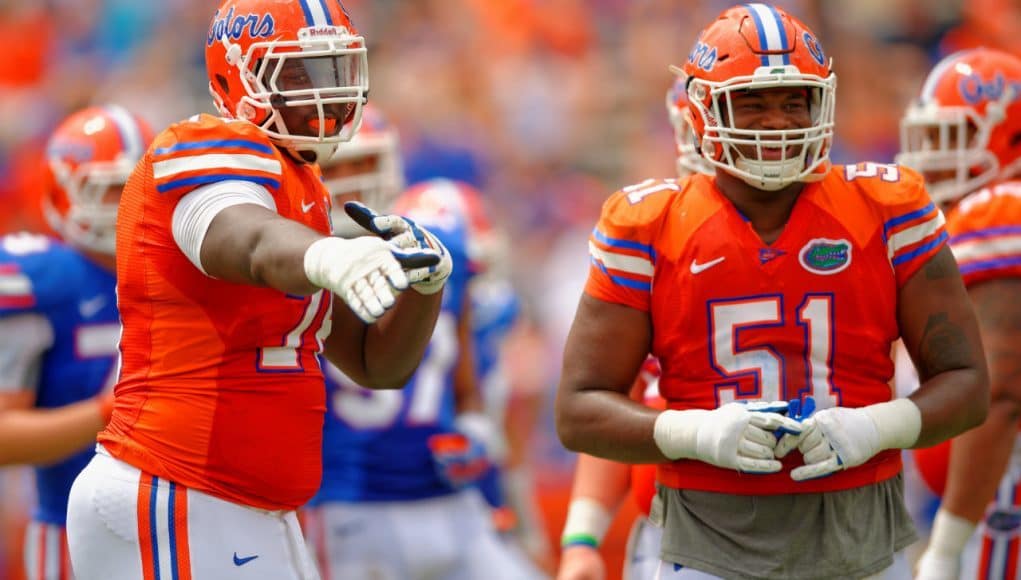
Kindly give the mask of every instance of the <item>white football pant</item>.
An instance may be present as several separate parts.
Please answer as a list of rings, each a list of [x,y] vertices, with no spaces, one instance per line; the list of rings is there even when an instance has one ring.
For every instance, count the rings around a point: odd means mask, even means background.
[[[24,551],[23,550],[26,580],[73,580],[70,561],[67,546],[65,528],[59,525],[35,521],[31,521],[26,528]]]
[[[378,580],[526,580],[537,577],[536,572],[515,556],[493,528],[489,508],[476,490],[469,489],[451,495],[420,500],[404,501],[351,503],[330,502],[306,512],[308,536],[315,549],[323,580],[369,579]]]
[[[305,543],[294,511],[270,511],[246,507],[205,494],[147,474],[109,455],[97,444],[97,453],[75,481],[70,493],[67,523],[67,539],[76,580],[316,580],[319,576]]]

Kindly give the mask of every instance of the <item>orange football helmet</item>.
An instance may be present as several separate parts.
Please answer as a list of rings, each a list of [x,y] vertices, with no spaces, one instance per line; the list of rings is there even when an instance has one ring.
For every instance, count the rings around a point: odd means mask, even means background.
[[[225,116],[249,121],[257,125],[278,145],[295,152],[308,162],[329,158],[338,143],[348,141],[357,129],[368,90],[368,69],[365,43],[354,27],[340,0],[223,0],[213,18],[207,35],[206,64],[210,90],[219,111]]]
[[[691,125],[686,88],[686,79],[682,77],[676,77],[675,81],[668,90],[666,94],[666,107],[669,119],[673,128],[677,153],[677,173],[680,178],[696,173],[713,174],[714,170],[702,156],[695,145],[695,136]]]
[[[90,107],[72,114],[55,129],[46,146],[44,168],[45,187],[42,198],[44,214],[51,227],[73,246],[107,254],[114,254],[116,217],[121,191],[129,176],[154,137],[152,130],[144,120],[120,107],[111,105],[102,107]]]
[[[777,190],[798,181],[816,181],[825,176],[830,167],[829,155],[833,136],[836,76],[815,35],[801,22],[781,9],[765,4],[753,3],[729,8],[702,32],[688,56],[683,68],[671,67],[676,74],[687,76],[689,104],[693,129],[702,154],[712,166],[737,176],[754,187],[765,190]],[[739,92],[779,87],[802,87],[808,91],[812,125],[806,128],[773,130],[741,129],[733,125],[732,94]],[[780,159],[763,159],[763,148],[781,149]],[[755,149],[756,157],[747,157],[738,150],[739,146]]]
[[[397,131],[376,107],[367,104],[363,108],[361,126],[350,141],[340,144],[334,154],[326,161],[320,163],[324,176],[324,183],[334,200],[333,220],[335,228],[350,221],[343,209],[343,202],[351,200],[355,194],[359,194],[359,200],[378,212],[387,212],[405,185]]]
[[[938,203],[950,203],[992,182],[1006,179],[1018,174],[1021,169],[1021,58],[995,49],[980,48],[956,53],[941,60],[929,74],[917,99],[909,105],[901,121],[901,151],[896,160],[925,174],[930,195]]]

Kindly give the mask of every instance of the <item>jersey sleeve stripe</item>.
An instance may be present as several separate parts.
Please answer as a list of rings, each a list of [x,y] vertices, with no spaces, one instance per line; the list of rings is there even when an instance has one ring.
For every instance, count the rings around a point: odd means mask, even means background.
[[[635,280],[621,276],[616,276],[610,273],[604,265],[594,258],[591,258],[591,262],[606,276],[615,284],[629,289],[645,291],[647,292],[651,291],[651,279],[648,281]]]
[[[903,253],[894,257],[891,263],[895,267],[915,259],[921,256],[932,254],[947,242],[948,236],[945,231],[940,231],[939,235],[933,239],[919,246],[912,250]]]
[[[884,239],[889,239],[889,233],[890,231],[910,222],[920,218],[936,210],[934,204],[930,202],[928,205],[920,209],[909,212],[893,218],[885,222],[883,227]]]
[[[24,296],[33,297],[33,290],[31,280],[25,275],[18,273],[0,273],[0,296],[5,297],[19,297]]]
[[[251,150],[268,155],[273,155],[273,150],[269,145],[240,139],[215,140],[186,142],[180,142],[168,147],[155,149],[153,155],[157,157],[174,153],[199,149],[211,149],[238,148]]]
[[[266,177],[250,175],[230,174],[212,174],[208,175],[202,175],[185,178],[161,184],[157,186],[157,191],[161,194],[179,187],[198,186],[228,180],[237,180],[250,182],[258,184],[268,188],[278,189],[281,186],[279,180]]]
[[[616,238],[612,238],[599,231],[598,229],[594,229],[592,234],[596,241],[610,248],[617,249],[636,250],[647,255],[650,261],[655,262],[655,254],[651,245],[645,244],[630,240]]]
[[[182,157],[153,163],[153,176],[157,181],[183,173],[213,169],[246,170],[280,175],[282,171],[280,162],[276,159],[244,154],[208,154]]]
[[[943,231],[945,220],[942,213],[937,211],[928,219],[920,223],[913,225],[902,230],[889,237],[887,241],[888,251],[888,255],[892,258],[904,251],[911,246],[929,238],[938,232]]]
[[[962,275],[966,276],[978,273],[999,270],[1004,270],[1021,266],[1021,256],[1010,256],[995,259],[980,261],[976,261],[960,264],[960,270]]]
[[[974,238],[970,241],[955,244],[954,239],[951,239],[951,245],[956,259],[961,263],[980,261],[1013,256],[1021,256],[1021,235],[1013,235],[1011,236],[1003,236],[990,239]]]
[[[950,238],[950,242],[952,245],[966,242],[970,240],[1013,235],[1017,235],[1021,236],[1021,226],[1000,226],[971,231],[955,235]]]
[[[635,275],[650,277],[654,274],[654,268],[653,263],[647,259],[640,257],[621,254],[603,250],[590,241],[589,244],[589,252],[593,259],[611,269]]]

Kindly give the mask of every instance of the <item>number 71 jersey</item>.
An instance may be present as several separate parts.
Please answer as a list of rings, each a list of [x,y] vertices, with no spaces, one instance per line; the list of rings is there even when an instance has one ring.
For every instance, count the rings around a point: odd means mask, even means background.
[[[892,342],[898,338],[897,305],[899,288],[946,243],[943,216],[927,197],[920,175],[894,166],[867,164],[835,168],[821,181],[804,186],[782,234],[767,246],[739,210],[716,188],[711,177],[697,175],[681,181],[649,181],[620,191],[607,201],[589,243],[591,266],[586,291],[592,297],[649,312],[653,330],[652,354],[662,362],[661,393],[672,409],[712,409],[732,401],[771,401],[813,396],[821,408],[836,406],[859,407],[889,400],[893,366],[889,355]],[[900,453],[888,450],[862,466],[811,482],[792,482],[787,471],[803,462],[799,453],[787,458],[783,473],[751,477],[696,461],[673,462],[660,468],[659,481],[672,487],[754,495],[847,489],[887,479],[900,472]]]

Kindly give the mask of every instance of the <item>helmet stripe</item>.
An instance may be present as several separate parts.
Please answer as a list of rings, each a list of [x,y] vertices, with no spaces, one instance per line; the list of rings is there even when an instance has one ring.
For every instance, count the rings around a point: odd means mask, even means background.
[[[311,27],[319,27],[333,24],[328,18],[328,11],[321,0],[299,0],[306,18],[306,23]]]
[[[753,18],[757,29],[761,51],[787,51],[786,35],[779,15],[773,7],[757,3],[744,5]],[[769,55],[761,55],[761,62],[763,66],[775,67],[783,66],[790,63],[788,54],[771,54]]]
[[[133,116],[120,106],[114,105],[109,105],[103,108],[105,111],[114,122],[118,130],[123,148],[126,154],[132,159],[136,159],[140,158],[143,152],[143,140],[141,129]]]
[[[963,50],[954,53],[946,57],[941,62],[937,63],[927,78],[923,86],[920,97],[921,103],[927,103],[933,101],[935,90],[941,79],[953,63],[957,61],[959,57],[971,51],[969,50]]]
[[[326,23],[331,26],[334,24],[330,11],[327,5],[326,0],[319,0],[319,5],[320,3],[324,16],[325,14]]]

